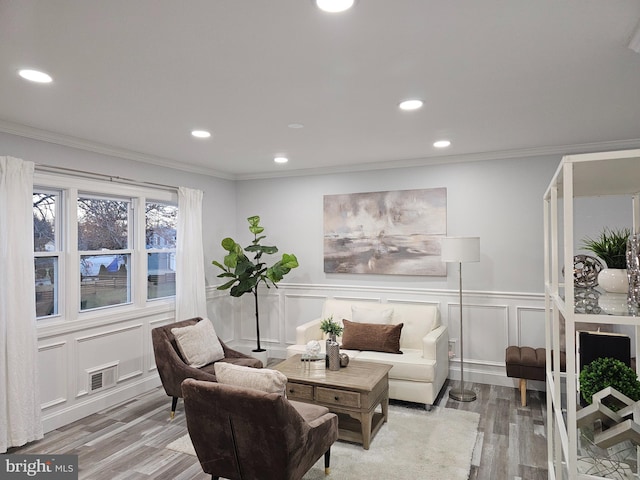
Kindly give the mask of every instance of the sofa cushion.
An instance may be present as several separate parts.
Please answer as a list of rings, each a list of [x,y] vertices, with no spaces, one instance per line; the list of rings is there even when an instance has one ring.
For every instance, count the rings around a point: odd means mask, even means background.
[[[393,325],[383,325],[353,322],[343,319],[344,329],[342,339],[342,348],[356,350],[366,350],[384,352],[389,353],[402,354],[400,347],[400,340],[403,324]]]
[[[269,393],[277,393],[284,396],[287,381],[287,377],[279,371],[265,368],[259,369],[222,362],[217,362],[214,366],[216,378],[219,383],[227,384],[259,390]]]
[[[359,323],[382,324],[392,324],[393,308],[390,308],[382,310],[365,308],[353,306],[352,309],[352,316],[351,321]]]
[[[436,378],[436,361],[423,358],[421,350],[407,349],[403,349],[403,355],[394,355],[385,353],[370,351],[363,351],[358,354],[356,358],[358,360],[385,363],[393,365],[392,369],[389,372],[389,379],[405,380],[419,382],[434,382]]]
[[[216,334],[214,327],[209,319],[205,318],[195,324],[183,327],[172,328],[171,331],[175,338],[178,348],[186,363],[193,367],[198,368],[224,358],[224,351]]]

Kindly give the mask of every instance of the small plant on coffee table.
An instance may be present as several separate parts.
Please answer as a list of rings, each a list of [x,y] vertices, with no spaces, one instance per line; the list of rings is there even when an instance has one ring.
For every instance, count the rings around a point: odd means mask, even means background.
[[[344,328],[338,323],[333,321],[333,314],[327,318],[322,320],[320,325],[320,329],[326,334],[327,334],[332,341],[336,341],[336,337],[342,334]]]

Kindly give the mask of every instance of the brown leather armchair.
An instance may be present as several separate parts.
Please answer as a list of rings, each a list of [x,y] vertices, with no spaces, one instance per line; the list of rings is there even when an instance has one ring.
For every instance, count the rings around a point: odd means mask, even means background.
[[[197,317],[154,328],[151,332],[156,365],[166,394],[172,398],[171,413],[171,419],[175,414],[178,398],[182,398],[181,383],[187,378],[194,378],[205,381],[215,382],[214,362],[199,368],[192,367],[185,362],[178,349],[175,338],[171,332],[172,328],[182,327],[195,324],[203,318]],[[261,361],[230,348],[220,341],[224,351],[224,357],[221,361],[249,367],[262,368],[263,366]]]
[[[182,385],[188,431],[203,471],[211,475],[214,480],[222,477],[232,480],[299,480],[324,454],[325,474],[329,474],[330,447],[338,438],[338,418],[325,407],[292,401],[279,394],[225,384],[186,379]]]

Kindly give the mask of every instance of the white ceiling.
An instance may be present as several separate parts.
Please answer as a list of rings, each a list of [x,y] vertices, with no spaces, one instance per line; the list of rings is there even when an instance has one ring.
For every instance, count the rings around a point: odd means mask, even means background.
[[[640,55],[627,47],[640,19],[640,0],[361,0],[345,14],[327,14],[315,9],[311,0],[0,0],[0,130],[113,153],[159,164],[180,164],[181,168],[241,178],[428,163],[467,158],[546,153],[640,145]],[[27,67],[43,69],[55,78],[51,85],[36,85],[18,78],[16,70]],[[400,112],[396,105],[404,98],[423,98],[426,106],[415,112]],[[198,141],[189,134],[194,128],[209,129],[213,137]],[[434,148],[431,143],[446,137],[453,145],[444,151]],[[288,165],[275,165],[271,159],[278,153],[290,157]],[[288,128],[295,122],[305,128]]]

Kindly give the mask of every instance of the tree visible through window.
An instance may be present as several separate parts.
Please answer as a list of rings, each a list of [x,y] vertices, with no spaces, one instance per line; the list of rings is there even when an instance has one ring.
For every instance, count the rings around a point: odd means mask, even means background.
[[[80,258],[81,289],[80,310],[87,310],[107,306],[123,304],[131,302],[131,252],[129,248],[129,218],[131,201],[127,199],[116,199],[80,196],[78,200],[78,249],[81,253]]]
[[[60,247],[56,232],[56,225],[59,194],[55,192],[40,191],[33,194],[33,219],[35,286],[36,308],[37,318],[58,315],[58,276]]]

